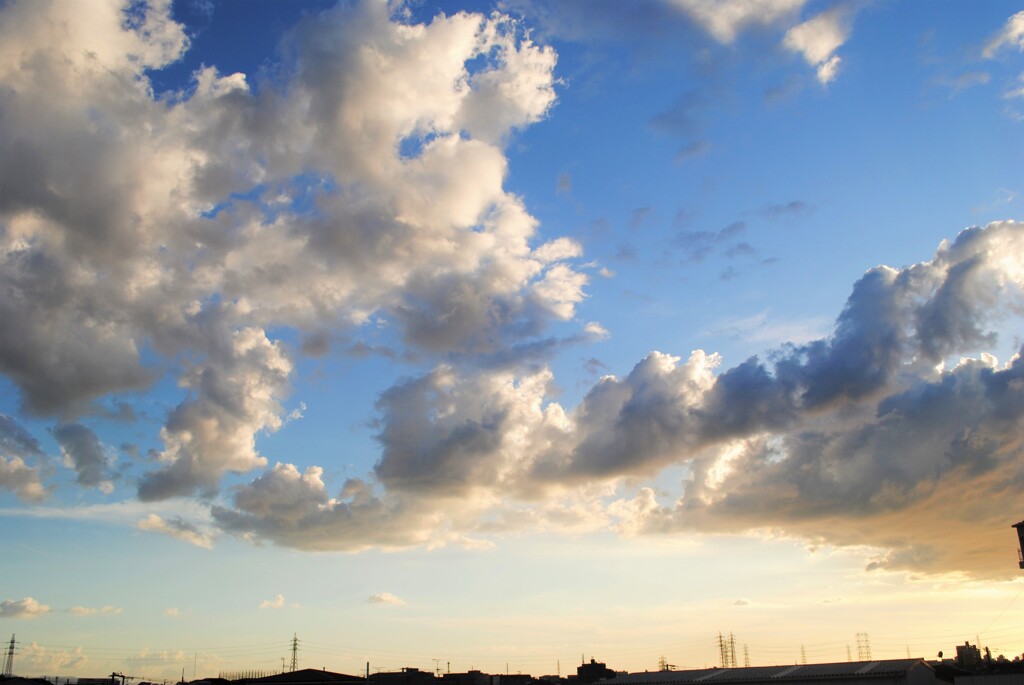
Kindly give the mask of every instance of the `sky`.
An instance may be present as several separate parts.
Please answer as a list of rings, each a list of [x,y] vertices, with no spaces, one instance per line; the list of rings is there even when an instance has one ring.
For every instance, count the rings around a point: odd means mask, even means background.
[[[17,635],[16,674],[70,677],[121,673],[148,681],[282,668],[297,636],[299,666],[354,673],[405,668],[568,675],[584,657],[627,671],[718,664],[718,634],[734,635],[740,665],[856,659],[866,633],[873,658],[932,657],[968,640],[1009,656],[1024,654],[1023,587],[1011,524],[1024,518],[1019,491],[1024,482],[1024,200],[1024,6],[1000,0],[504,0],[500,2],[4,0],[0,14],[0,636]]]

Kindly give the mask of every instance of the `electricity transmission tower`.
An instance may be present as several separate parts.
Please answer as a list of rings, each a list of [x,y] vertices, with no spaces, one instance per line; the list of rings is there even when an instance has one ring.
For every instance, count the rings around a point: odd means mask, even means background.
[[[6,656],[3,673],[3,678],[9,678],[13,677],[13,665],[15,648],[16,642],[14,633],[12,634]]]
[[[735,645],[735,636],[731,631],[727,639],[719,631],[718,638],[718,643],[720,654],[720,662],[722,668],[737,668],[737,663]]]
[[[868,633],[856,633],[858,660],[861,661],[871,661],[871,651]]]
[[[293,636],[292,644],[291,669],[289,669],[293,672],[298,670],[298,656],[297,658],[299,642],[297,638],[297,632]]]

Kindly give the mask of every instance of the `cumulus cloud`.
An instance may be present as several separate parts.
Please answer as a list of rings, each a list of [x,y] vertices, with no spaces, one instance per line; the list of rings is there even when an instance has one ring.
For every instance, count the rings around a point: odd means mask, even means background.
[[[348,479],[335,497],[330,496],[322,479],[323,468],[309,467],[301,474],[294,465],[279,463],[271,470],[235,490],[232,507],[216,505],[211,508],[214,521],[221,529],[248,539],[272,541],[277,544],[314,551],[330,550],[357,551],[373,547],[394,548],[447,543],[459,537],[443,530],[444,515],[425,502],[407,505],[401,496],[379,497],[370,485],[360,479]],[[463,503],[467,511],[473,508]]]
[[[379,401],[381,456],[373,474],[384,490],[376,495],[365,481],[348,481],[337,498],[329,495],[319,467],[300,471],[283,464],[236,491],[234,508],[215,508],[215,520],[227,530],[309,549],[335,549],[422,544],[433,536],[481,535],[525,528],[614,527],[624,534],[773,529],[817,541],[881,550],[871,568],[909,568],[929,572],[961,571],[977,576],[1007,575],[992,537],[1003,534],[1024,458],[1019,436],[1024,420],[1024,363],[1019,355],[1003,366],[989,355],[963,356],[995,343],[988,324],[1024,310],[1024,224],[999,222],[966,231],[940,247],[931,260],[900,269],[882,266],[869,270],[855,285],[829,336],[781,345],[764,360],[754,357],[725,369],[721,358],[697,349],[687,359],[654,351],[623,377],[605,376],[588,390],[576,408],[565,408],[551,398],[553,376],[545,369],[526,374],[494,369],[469,371],[443,366],[386,390]],[[607,499],[623,485],[658,473],[670,465],[684,465],[689,475],[677,503],[663,502],[648,488],[631,498]],[[977,545],[960,544],[972,528],[983,529]]]
[[[441,544],[486,546],[488,534],[525,528],[587,530],[614,525],[625,534],[776,526],[795,535],[879,548],[874,567],[997,573],[991,553],[979,548],[971,559],[943,547],[944,534],[994,520],[996,505],[1006,510],[1019,462],[1019,359],[1001,365],[978,354],[995,344],[991,320],[1020,313],[1021,224],[1004,222],[966,231],[926,261],[906,268],[874,267],[857,282],[828,336],[796,337],[767,356],[728,365],[714,352],[651,352],[624,375],[600,377],[574,408],[560,405],[552,372],[538,363],[559,341],[546,333],[552,323],[581,327],[573,340],[600,338],[603,328],[574,321],[588,281],[578,242],[558,237],[540,245],[536,222],[520,198],[504,189],[509,136],[546,116],[555,101],[555,52],[534,42],[507,16],[460,13],[420,23],[394,19],[388,2],[350,2],[304,20],[286,36],[272,84],[204,66],[187,90],[156,99],[147,72],[179,60],[189,43],[165,1],[125,14],[123,2],[3,3],[0,15],[0,283],[7,295],[0,301],[0,371],[16,385],[25,411],[58,419],[54,434],[80,484],[93,487],[112,480],[104,446],[79,417],[108,414],[112,393],[147,388],[170,372],[179,387],[137,491],[144,502],[194,495],[211,502],[227,474],[252,474],[211,507],[213,524],[228,534],[316,551]],[[284,426],[296,361],[286,339],[306,340],[305,352],[324,356],[340,340],[353,352],[377,349],[360,334],[393,325],[396,357],[444,360],[382,392],[377,406],[380,458],[369,476],[332,485],[320,466],[269,465],[255,438]],[[675,0],[674,6],[724,44],[754,25],[790,25],[783,43],[831,82],[850,29],[850,14],[837,6],[794,26],[803,0]],[[31,502],[43,498],[40,445],[12,419],[0,419],[0,486]],[[718,249],[747,253],[741,221],[717,231],[683,231],[674,244],[693,262]],[[651,125],[700,145],[702,98],[688,93]],[[208,548],[211,534],[182,519],[132,512],[138,526]],[[678,502],[663,502],[635,482],[678,465],[690,475]],[[1019,44],[1016,14],[987,53]],[[969,487],[980,504],[955,508]],[[925,525],[937,517],[957,519],[957,526]],[[793,203],[779,207],[778,217],[803,211]],[[3,609],[25,615],[28,598]]]
[[[0,603],[0,618],[34,618],[48,613],[52,610],[49,605],[42,604],[30,596],[19,600],[13,600],[7,599]]]
[[[407,603],[402,599],[389,592],[381,592],[371,595],[367,600],[368,603],[379,604],[402,605]]]
[[[173,517],[166,519],[156,514],[150,514],[136,523],[136,527],[141,530],[161,533],[204,549],[213,549],[213,536],[194,524],[177,517]]]
[[[786,48],[802,55],[808,64],[816,68],[818,81],[823,85],[829,84],[837,75],[841,59],[834,52],[848,40],[850,29],[850,21],[849,10],[841,5],[825,11],[806,21],[789,29],[785,35],[783,43]]]
[[[503,148],[510,134],[545,117],[555,101],[554,50],[534,43],[508,16],[460,13],[417,24],[392,19],[387,2],[347,3],[300,22],[285,39],[279,81],[270,86],[205,66],[194,74],[193,88],[156,100],[146,72],[179,60],[189,44],[164,1],[126,13],[124,4],[111,0],[88,10],[73,2],[4,4],[0,32],[0,244],[1,314],[8,323],[0,337],[0,371],[17,385],[26,412],[61,417],[64,453],[84,486],[106,484],[99,451],[75,416],[110,413],[100,401],[116,391],[148,388],[161,373],[139,350],[180,363],[180,399],[161,430],[157,467],[140,476],[138,495],[145,501],[216,493],[224,474],[249,472],[268,463],[255,447],[255,435],[281,428],[294,360],[272,331],[294,330],[316,343],[306,349],[325,354],[335,328],[355,330],[376,320],[398,323],[408,345],[438,353],[492,352],[539,335],[548,321],[571,320],[587,279],[572,264],[580,248],[555,250],[534,244],[536,221],[503,185],[507,164]]]

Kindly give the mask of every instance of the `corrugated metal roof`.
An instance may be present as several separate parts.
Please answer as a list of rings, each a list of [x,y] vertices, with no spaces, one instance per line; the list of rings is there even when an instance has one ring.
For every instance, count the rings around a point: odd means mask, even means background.
[[[908,673],[913,668],[920,665],[930,668],[922,659],[897,659],[862,662],[854,662],[719,669],[707,669],[680,671],[661,671],[629,674],[601,682],[611,685],[665,685],[713,681],[716,685],[722,683],[786,680],[828,679],[883,677]]]

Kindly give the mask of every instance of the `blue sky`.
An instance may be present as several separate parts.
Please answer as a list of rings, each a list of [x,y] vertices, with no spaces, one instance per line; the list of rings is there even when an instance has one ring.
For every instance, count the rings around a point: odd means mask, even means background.
[[[301,664],[354,673],[373,667],[570,673],[582,653],[628,670],[717,663],[717,632],[733,632],[757,664],[844,660],[858,633],[869,632],[875,657],[930,656],[974,637],[1008,656],[1024,652],[1024,634],[1008,619],[1021,592],[1012,531],[1022,470],[1022,159],[1024,14],[1019,3],[754,0],[423,2],[110,2],[9,2],[0,6],[0,417],[0,512],[5,530],[0,622],[19,638],[18,672],[68,676],[121,672],[156,679],[279,666],[297,632]]]

